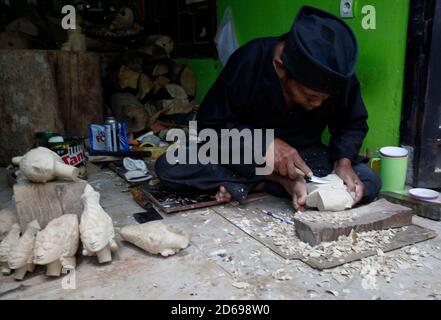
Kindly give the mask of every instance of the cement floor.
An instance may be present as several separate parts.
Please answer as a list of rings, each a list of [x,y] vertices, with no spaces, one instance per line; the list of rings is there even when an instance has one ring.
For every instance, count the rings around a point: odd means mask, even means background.
[[[43,267],[38,267],[33,274],[28,274],[24,281],[16,283],[11,276],[0,276],[0,299],[227,299],[418,299],[441,299],[441,277],[438,271],[441,267],[441,237],[415,245],[418,250],[429,254],[418,258],[418,263],[408,264],[392,276],[389,283],[381,277],[377,277],[377,290],[364,290],[361,285],[362,275],[356,275],[345,281],[337,281],[330,272],[319,272],[299,261],[286,261],[211,209],[203,209],[167,216],[164,221],[181,227],[192,235],[191,246],[174,256],[166,258],[151,255],[119,239],[120,249],[111,264],[98,265],[95,258],[79,257],[75,277],[76,290],[62,289],[67,278],[48,279]],[[131,214],[144,211],[133,200],[126,183],[112,172],[92,167],[88,182],[101,193],[101,204],[113,218],[116,229],[128,224],[136,223]],[[5,169],[0,169],[0,208],[13,206],[12,191],[5,183]],[[441,223],[415,217],[413,222],[441,233]],[[281,268],[287,272],[293,279],[284,281],[274,279],[272,274]],[[385,254],[388,259],[399,259],[408,252],[409,247]],[[247,288],[238,288],[245,283]],[[220,249],[224,254],[218,255]]]

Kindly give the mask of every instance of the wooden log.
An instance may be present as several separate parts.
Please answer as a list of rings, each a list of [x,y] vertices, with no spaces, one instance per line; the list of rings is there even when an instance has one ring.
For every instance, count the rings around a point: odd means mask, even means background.
[[[180,86],[176,84],[166,84],[155,94],[155,98],[160,100],[181,99],[188,99],[188,97],[184,89]]]
[[[391,203],[381,198],[380,200],[365,206],[342,212],[323,212],[309,211],[297,214],[294,219],[296,231],[299,238],[303,241],[308,243],[312,246],[316,246],[322,242],[331,242],[336,240],[341,236],[348,236],[353,229],[356,232],[365,232],[375,230],[381,230],[406,226],[412,224],[412,209],[403,206]]]
[[[138,51],[144,55],[143,62],[143,70],[145,70],[149,68],[152,64],[162,61],[165,59],[169,59],[169,56],[163,47],[154,44],[150,44],[145,46]]]
[[[151,74],[154,77],[156,77],[165,75],[169,73],[169,69],[168,68],[164,63],[159,63],[155,65],[154,65],[152,69]]]
[[[153,87],[153,83],[151,79],[149,77],[142,73],[139,78],[138,85],[138,89],[137,98],[140,100],[142,100],[149,94]]]
[[[21,184],[15,184],[13,188],[18,220],[22,229],[32,220],[37,219],[42,229],[46,227],[47,223],[53,219],[65,214],[75,214],[80,216],[83,209],[80,199],[87,182],[83,181],[73,182],[55,181],[44,184],[25,183]]]
[[[120,93],[112,95],[111,100],[111,108],[115,116],[118,120],[126,122],[127,126],[127,130],[129,133],[138,132],[143,130],[147,128],[148,122],[148,114],[143,106],[136,97],[128,93]]]
[[[152,93],[155,94],[163,87],[168,84],[170,83],[170,79],[167,78],[163,76],[158,76],[160,77],[156,78],[154,82],[153,81]]]
[[[161,110],[161,114],[167,115],[180,114],[186,114],[192,111],[193,109],[192,105],[191,105],[187,99],[173,99],[169,100],[162,100],[155,102],[155,105]]]
[[[138,87],[138,81],[140,77],[140,73],[132,70],[127,67],[123,65],[119,68],[118,77],[118,82],[120,89],[124,90],[124,89],[128,88],[133,89],[137,89]]]
[[[173,52],[174,48],[174,43],[172,39],[168,36],[164,35],[153,35],[148,38],[148,42],[164,49],[165,52],[169,55]]]
[[[186,65],[184,64],[176,64],[174,67],[171,78],[172,82],[178,84],[183,87],[189,97],[194,97],[196,92],[196,78],[193,71]]]

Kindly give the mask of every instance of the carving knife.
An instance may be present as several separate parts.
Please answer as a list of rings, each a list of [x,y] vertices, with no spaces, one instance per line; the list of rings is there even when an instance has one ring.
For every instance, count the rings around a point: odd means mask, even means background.
[[[329,184],[330,182],[328,180],[314,176],[314,175],[311,177],[306,176],[304,172],[297,168],[296,167],[296,172],[303,177],[304,177],[307,182],[309,182],[319,184]]]

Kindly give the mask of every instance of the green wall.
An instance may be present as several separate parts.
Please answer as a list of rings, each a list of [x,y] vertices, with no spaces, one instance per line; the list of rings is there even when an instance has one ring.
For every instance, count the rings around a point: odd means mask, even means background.
[[[357,72],[362,88],[362,94],[369,113],[369,123],[370,131],[360,152],[364,152],[367,148],[374,150],[386,145],[398,145],[402,103],[405,55],[409,0],[354,0],[355,6],[355,18],[346,20],[355,32],[359,45],[360,51]],[[242,0],[218,0],[218,21],[221,21],[224,10],[228,5],[232,5],[235,26],[238,40],[241,45],[254,38],[265,36],[276,36],[288,31],[300,7],[306,4],[324,9],[338,15],[340,0]],[[185,60],[194,70],[198,78],[198,87],[197,98],[201,101],[221,69],[218,62],[212,59],[201,60]],[[362,7],[366,5],[373,5],[376,9],[376,30],[364,30],[361,25],[363,16]],[[328,135],[324,134],[324,140],[328,140]]]

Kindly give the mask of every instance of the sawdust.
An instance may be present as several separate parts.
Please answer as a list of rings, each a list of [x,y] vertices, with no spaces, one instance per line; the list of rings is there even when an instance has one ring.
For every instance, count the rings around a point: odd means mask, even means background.
[[[231,282],[232,286],[238,289],[245,289],[249,288],[250,285],[246,282]]]
[[[272,277],[277,280],[282,281],[292,280],[293,279],[284,269],[280,269],[272,273]]]

